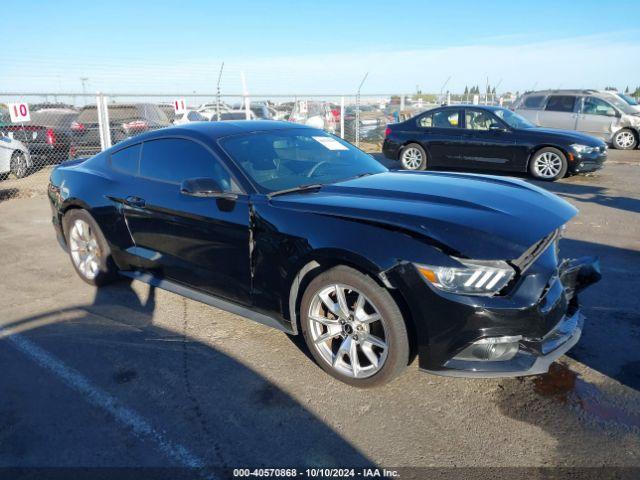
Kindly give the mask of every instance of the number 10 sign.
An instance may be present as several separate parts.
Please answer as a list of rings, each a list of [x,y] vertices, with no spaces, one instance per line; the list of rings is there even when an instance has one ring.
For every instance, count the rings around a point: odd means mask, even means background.
[[[12,123],[29,122],[30,120],[30,115],[29,108],[28,104],[22,103],[8,103],[11,121]]]
[[[185,113],[187,111],[185,99],[175,99],[173,103],[174,108],[177,115]]]

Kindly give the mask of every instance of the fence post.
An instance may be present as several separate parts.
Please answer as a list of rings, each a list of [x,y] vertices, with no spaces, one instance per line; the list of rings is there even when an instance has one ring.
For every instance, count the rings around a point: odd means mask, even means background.
[[[107,98],[99,92],[96,97],[96,102],[98,121],[99,135],[100,139],[101,149],[103,151],[111,147],[111,140],[109,118],[107,104]]]
[[[345,135],[344,129],[344,125],[345,105],[345,101],[344,96],[341,97],[340,106],[340,136],[343,140]]]

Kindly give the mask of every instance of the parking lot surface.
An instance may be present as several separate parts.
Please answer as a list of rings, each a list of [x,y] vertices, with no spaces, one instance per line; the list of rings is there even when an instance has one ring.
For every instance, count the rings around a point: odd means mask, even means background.
[[[571,177],[555,183],[539,184],[579,207],[581,213],[571,222],[560,248],[563,256],[598,255],[602,260],[603,280],[581,296],[587,318],[583,340],[546,375],[531,378],[472,380],[446,378],[422,374],[414,363],[402,377],[381,389],[361,391],[333,380],[309,359],[301,341],[236,316],[139,283],[123,282],[97,290],[81,282],[55,239],[46,198],[42,193],[0,202],[0,244],[3,257],[0,267],[0,466],[134,466],[153,467],[318,465],[323,466],[640,466],[640,222],[640,152],[613,152],[605,169],[593,175]],[[0,189],[18,188],[3,181]]]

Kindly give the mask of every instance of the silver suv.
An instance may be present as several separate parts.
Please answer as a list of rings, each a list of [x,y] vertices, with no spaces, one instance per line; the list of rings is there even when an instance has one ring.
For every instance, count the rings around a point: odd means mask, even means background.
[[[535,124],[544,127],[578,131],[601,138],[617,149],[630,150],[638,146],[640,135],[640,114],[622,100],[613,94],[591,90],[548,90],[546,91],[528,92],[519,97],[513,105],[512,109]]]

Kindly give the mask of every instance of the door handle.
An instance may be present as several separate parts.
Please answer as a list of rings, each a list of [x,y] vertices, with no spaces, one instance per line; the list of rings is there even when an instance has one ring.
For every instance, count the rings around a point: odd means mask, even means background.
[[[129,206],[141,208],[145,206],[146,203],[145,200],[139,197],[135,196],[127,196],[124,203]]]

